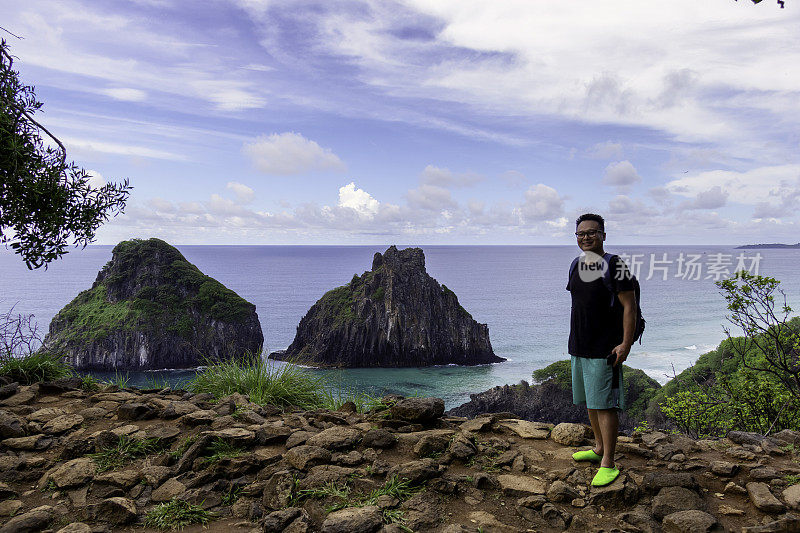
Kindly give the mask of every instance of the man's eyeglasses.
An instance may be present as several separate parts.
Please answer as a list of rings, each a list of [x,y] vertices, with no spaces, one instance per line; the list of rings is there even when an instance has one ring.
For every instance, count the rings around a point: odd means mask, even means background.
[[[584,231],[576,232],[575,234],[577,238],[581,239],[586,237],[590,237],[592,238],[599,234],[602,234],[603,232],[599,230],[587,230],[589,231]]]

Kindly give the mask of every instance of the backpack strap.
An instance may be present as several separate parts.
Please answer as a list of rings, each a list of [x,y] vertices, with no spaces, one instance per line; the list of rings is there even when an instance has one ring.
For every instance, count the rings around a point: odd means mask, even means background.
[[[574,258],[570,266],[569,271],[568,279],[567,290],[571,290],[571,283],[572,277],[577,268],[579,259],[580,259],[580,255],[579,257]]]
[[[616,298],[616,290],[615,292],[616,285],[612,279],[611,264],[611,260],[617,256],[615,254],[607,253],[607,252],[602,255],[607,267],[604,272],[602,277],[603,283],[607,290],[611,293],[611,297],[610,306],[614,305]]]

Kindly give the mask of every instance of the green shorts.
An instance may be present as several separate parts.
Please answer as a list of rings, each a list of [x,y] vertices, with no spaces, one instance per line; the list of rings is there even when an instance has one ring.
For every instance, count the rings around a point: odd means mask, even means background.
[[[623,410],[625,406],[623,382],[621,368],[610,366],[605,358],[590,358],[571,356],[571,366],[573,403],[577,405],[585,405],[590,409],[616,409]]]

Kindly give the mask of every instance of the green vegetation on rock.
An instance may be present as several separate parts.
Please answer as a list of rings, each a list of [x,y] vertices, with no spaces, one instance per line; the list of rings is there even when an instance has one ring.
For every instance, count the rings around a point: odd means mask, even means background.
[[[192,309],[214,320],[231,323],[240,323],[249,317],[254,306],[187,261],[179,251],[162,240],[153,238],[146,240],[137,239],[121,242],[114,248],[112,261],[107,264],[92,289],[82,292],[57,315],[55,321],[67,324],[68,329],[60,335],[62,340],[84,342],[102,340],[117,331],[147,330],[158,329],[189,339],[193,333]]]
[[[317,303],[321,308],[325,316],[333,317],[333,322],[335,326],[339,327],[352,322],[364,323],[364,319],[358,316],[355,310],[357,302],[368,298],[375,302],[383,301],[385,297],[385,289],[379,284],[384,270],[383,264],[372,271],[366,271],[360,276],[355,274],[348,284],[330,290],[323,295]]]
[[[473,318],[471,314],[462,306],[458,303],[458,299],[454,292],[445,285],[443,283],[441,286],[444,294],[449,298],[453,299],[457,303],[459,311],[464,317],[471,319]]]
[[[535,370],[532,375],[534,382],[538,383],[542,383],[549,380],[553,380],[557,384],[563,388],[569,387],[571,390],[571,360],[562,360],[553,363],[543,368]]]
[[[204,510],[201,506],[192,504],[184,500],[176,499],[170,501],[159,505],[150,510],[145,517],[145,525],[149,527],[153,527],[164,530],[181,530],[185,527],[194,524],[206,525],[214,516],[211,512]]]
[[[134,308],[131,301],[109,302],[106,295],[106,285],[99,285],[89,290],[81,292],[73,301],[60,311],[56,318],[59,321],[63,320],[69,323],[69,329],[64,338],[89,341],[90,340],[102,340],[115,330],[129,330],[134,328],[138,325],[141,313],[138,309]]]
[[[343,508],[358,507],[377,505],[380,496],[388,496],[403,502],[409,499],[416,494],[424,490],[424,486],[412,486],[408,479],[399,479],[397,474],[386,480],[382,486],[373,490],[368,494],[353,494],[353,490],[348,483],[327,483],[320,487],[306,489],[298,488],[291,504],[298,505],[305,499],[317,499],[326,500],[331,503],[325,506],[325,511],[330,513]],[[412,531],[404,525],[405,519],[402,512],[396,509],[382,508],[383,522],[387,524],[397,524],[403,531]]]
[[[140,457],[161,452],[165,448],[159,439],[152,438],[138,439],[123,435],[119,437],[117,442],[112,446],[100,450],[88,456],[96,463],[98,473],[115,469],[128,464]]]
[[[661,387],[656,381],[641,370],[623,364],[623,383],[625,388],[627,404],[625,412],[628,416],[635,419],[644,419],[646,409],[652,399],[657,393]],[[562,360],[551,364],[544,368],[535,370],[532,375],[534,382],[541,383],[551,380],[565,390],[571,390],[571,360]]]
[[[358,318],[354,311],[355,303],[355,295],[351,284],[335,288],[325,293],[318,303],[322,308],[328,311],[329,315],[333,317],[335,326],[340,326],[344,324],[355,320]]]

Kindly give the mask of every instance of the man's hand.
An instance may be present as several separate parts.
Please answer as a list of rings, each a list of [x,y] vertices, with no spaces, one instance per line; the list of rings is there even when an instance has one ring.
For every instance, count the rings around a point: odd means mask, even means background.
[[[613,366],[616,366],[621,364],[626,360],[632,345],[623,343],[618,345],[612,350],[612,354],[616,356],[615,362]]]
[[[623,336],[622,343],[617,346],[612,350],[612,354],[616,355],[614,366],[620,365],[626,360],[632,345],[635,326],[637,309],[634,290],[622,291],[616,295],[623,307]]]

